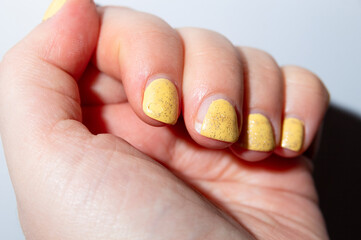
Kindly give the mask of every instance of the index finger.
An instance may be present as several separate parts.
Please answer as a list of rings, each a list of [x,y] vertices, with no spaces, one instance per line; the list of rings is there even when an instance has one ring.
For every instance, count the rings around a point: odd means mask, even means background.
[[[145,122],[154,126],[162,126],[165,124],[175,124],[180,113],[181,105],[183,65],[183,48],[181,39],[175,30],[162,20],[152,15],[121,7],[113,8],[104,7],[99,9],[101,17],[101,29],[94,61],[97,68],[101,71],[119,81],[122,81],[128,100],[136,114]]]

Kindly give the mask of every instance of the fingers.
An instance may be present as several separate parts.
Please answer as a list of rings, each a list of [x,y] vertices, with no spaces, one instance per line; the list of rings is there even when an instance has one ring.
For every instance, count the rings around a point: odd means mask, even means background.
[[[129,102],[138,116],[144,121],[151,125],[158,126],[166,124],[175,124],[180,113],[180,107],[182,83],[183,63],[183,47],[178,34],[165,22],[154,16],[124,8],[100,8],[101,20],[101,28],[98,45],[94,61],[97,68],[101,71],[123,83]]]
[[[295,157],[303,153],[310,145],[320,125],[328,105],[329,96],[327,90],[317,76],[306,70],[298,67],[288,66],[280,69],[277,64],[270,55],[257,49],[245,48],[240,48],[245,70],[245,103],[243,109],[245,118],[240,139],[231,148],[236,155],[243,159],[250,161],[256,161],[264,159],[274,152],[283,157]]]
[[[199,30],[183,30],[179,34],[161,20],[153,16],[124,8],[104,8],[100,10],[102,18],[101,31],[94,61],[95,66],[102,72],[109,76],[122,82],[129,102],[138,116],[147,123],[156,126],[175,123],[179,115],[182,101],[184,105],[185,118],[189,132],[194,139],[201,144],[209,147],[224,148],[237,140],[240,132],[243,93],[242,72],[238,53],[230,42],[216,33]],[[221,114],[219,110],[211,110],[215,108],[222,108],[221,111],[227,111],[227,120],[222,123],[213,121],[216,115]],[[182,56],[184,51],[188,57]],[[217,127],[211,126],[218,123]],[[186,75],[183,78],[183,70]],[[215,62],[218,66],[215,69]],[[186,86],[182,86],[183,82]]]
[[[79,95],[76,80],[81,75],[89,61],[96,44],[99,21],[95,6],[91,1],[83,0],[73,0],[67,2],[58,8],[58,12],[51,10],[52,14],[47,14],[46,21],[37,26],[26,38],[9,51],[1,63],[0,78],[0,110],[1,132],[8,149],[17,149],[12,154],[18,155],[25,154],[26,151],[18,151],[28,146],[30,140],[34,145],[39,138],[46,139],[49,134],[54,131],[56,125],[64,120],[81,120],[81,115]],[[23,159],[21,156],[15,159]]]
[[[251,161],[262,160],[274,152],[284,156],[295,156],[303,152],[313,137],[323,112],[314,117],[314,127],[308,128],[300,115],[297,119],[291,118],[287,107],[297,96],[289,93],[288,74],[282,72],[275,60],[267,53],[251,48],[234,48],[230,42],[220,35],[206,30],[186,28],[175,31],[161,20],[156,17],[124,8],[101,8],[102,24],[96,53],[94,58],[95,72],[88,71],[96,84],[81,87],[81,92],[93,92],[93,96],[85,94],[85,104],[119,103],[125,100],[124,91],[135,113],[146,123],[156,126],[175,123],[183,106],[184,118],[188,132],[197,143],[210,148],[224,148],[237,141],[240,134],[238,142],[232,145],[232,149],[240,158]],[[289,128],[298,129],[300,142],[297,147],[291,147],[286,144],[292,140]],[[314,99],[301,91],[299,96]],[[315,107],[322,111],[321,107]]]
[[[287,66],[282,67],[282,71],[285,84],[285,98],[283,118],[282,137],[279,148],[276,149],[276,153],[285,157],[294,157],[305,151],[311,144],[320,126],[325,113],[328,107],[329,99],[328,91],[320,80],[316,75],[305,69],[294,66]]]
[[[227,39],[220,35],[210,31],[199,29],[186,28],[178,30],[181,36],[185,47],[185,60],[183,86],[184,116],[185,121],[188,131],[194,140],[204,146],[215,148],[223,148],[238,140],[240,131],[242,106],[243,100],[243,79],[242,70],[239,57],[234,47]]]
[[[137,115],[148,124],[156,126],[175,123],[183,106],[184,118],[189,133],[196,142],[209,148],[224,148],[236,142],[241,132],[241,136],[237,143],[232,145],[232,149],[240,158],[251,161],[264,159],[275,151],[284,155],[287,151],[278,150],[286,146],[282,137],[282,131],[290,126],[290,119],[284,120],[285,115],[284,108],[293,96],[286,93],[287,81],[275,60],[267,53],[251,48],[243,48],[235,49],[231,43],[219,34],[205,30],[186,28],[176,32],[164,22],[156,17],[124,8],[101,8],[102,24],[97,48],[94,60],[95,68],[99,69],[99,74],[94,79],[98,86],[93,89],[93,96],[85,99],[85,105],[97,103],[119,103],[124,101],[124,90],[130,104]],[[293,152],[300,154],[303,150],[294,148]],[[313,137],[313,132],[308,135]]]
[[[268,54],[255,48],[238,48],[243,59],[243,65],[245,73],[245,103],[243,108],[244,116],[244,121],[242,129],[242,133],[239,141],[231,147],[240,158],[252,161],[264,159],[270,155],[275,148],[280,139],[280,132],[282,112],[284,96],[284,88],[281,71],[273,58]]]

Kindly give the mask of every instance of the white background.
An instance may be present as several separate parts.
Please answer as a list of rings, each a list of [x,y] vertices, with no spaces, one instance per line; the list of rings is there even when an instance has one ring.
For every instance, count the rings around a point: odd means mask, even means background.
[[[235,44],[256,47],[264,50],[273,55],[279,64],[296,64],[307,68],[319,75],[331,92],[332,102],[361,116],[361,1],[353,0],[301,0],[230,0],[226,1],[212,0],[185,0],[181,1],[153,0],[136,0],[108,1],[95,1],[102,5],[123,5],[158,15],[174,27],[193,26],[211,29],[219,32],[226,36]],[[0,0],[0,60],[8,49],[21,39],[35,26],[41,22],[41,19],[51,0],[24,0],[10,1]],[[15,197],[11,184],[4,159],[3,150],[0,146],[0,239],[23,239],[17,216]]]

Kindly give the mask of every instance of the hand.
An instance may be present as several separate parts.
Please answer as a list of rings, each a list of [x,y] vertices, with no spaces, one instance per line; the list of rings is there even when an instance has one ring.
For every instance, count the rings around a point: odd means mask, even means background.
[[[252,48],[236,48],[217,33],[199,29],[187,28],[175,30],[154,16],[123,8],[96,8],[93,3],[83,0],[71,0],[66,3],[57,14],[41,24],[6,55],[0,66],[0,128],[9,169],[17,197],[21,224],[27,239],[323,239],[328,237],[317,203],[317,197],[310,172],[312,164],[301,154],[310,146],[328,104],[328,92],[316,76],[304,69],[289,66],[280,68],[268,54]],[[165,106],[177,106],[170,116],[156,115],[146,103],[143,111],[143,94],[150,81],[165,78],[174,85],[176,93],[165,100],[179,99]],[[210,105],[218,99],[226,100],[227,134],[204,124]],[[298,118],[303,123],[304,135],[298,148],[286,144],[287,132],[282,135],[282,123],[286,117]],[[252,139],[252,132],[257,131],[249,125],[253,113],[260,113],[267,118],[262,128],[266,135],[262,140],[265,145],[259,148],[258,138]],[[171,126],[179,116],[182,108],[182,118],[175,126]],[[242,125],[243,130],[239,141],[234,143],[237,139]]]

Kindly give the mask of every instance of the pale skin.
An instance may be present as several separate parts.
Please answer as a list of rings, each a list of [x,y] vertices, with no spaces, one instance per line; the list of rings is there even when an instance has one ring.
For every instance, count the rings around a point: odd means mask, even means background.
[[[158,17],[124,8],[96,8],[91,1],[69,0],[58,13],[38,26],[23,40],[7,53],[0,65],[0,126],[7,162],[17,198],[21,225],[27,239],[272,239],[328,239],[311,174],[313,164],[302,154],[312,143],[327,107],[329,96],[323,84],[312,72],[296,66],[279,67],[270,55],[257,49],[235,46],[220,34],[206,30],[193,28],[173,29]],[[233,103],[241,120],[251,113],[262,113],[268,117],[273,128],[276,148],[269,152],[250,151],[231,143],[219,141],[202,136],[196,131],[194,124],[198,109],[206,98],[213,95],[221,96]],[[172,126],[161,123],[145,115],[142,108],[143,93],[148,80],[155,76],[165,76],[177,86],[180,102],[178,123]],[[287,115],[303,120],[305,130],[302,148],[296,152],[281,147],[281,125]]]

